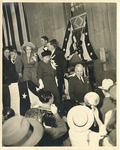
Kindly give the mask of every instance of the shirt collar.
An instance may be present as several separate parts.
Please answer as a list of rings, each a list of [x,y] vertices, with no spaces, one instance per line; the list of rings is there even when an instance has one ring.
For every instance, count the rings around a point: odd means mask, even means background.
[[[82,81],[84,84],[84,80],[82,76],[80,77],[79,77],[76,75],[79,80],[83,80]]]
[[[56,49],[54,49],[51,54],[52,56],[54,54],[55,50]]]

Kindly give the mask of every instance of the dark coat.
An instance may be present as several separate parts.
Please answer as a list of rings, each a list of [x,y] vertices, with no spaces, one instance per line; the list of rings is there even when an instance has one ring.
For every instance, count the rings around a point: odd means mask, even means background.
[[[67,62],[64,56],[64,54],[62,50],[62,48],[61,50],[58,46],[55,50],[55,52],[51,55],[54,56],[54,55],[56,56],[52,59],[56,61],[54,62],[58,65],[57,68],[57,74],[62,74],[67,73]]]
[[[15,69],[15,65],[13,64],[12,63],[10,59],[8,60],[4,55],[3,58],[3,84],[11,84],[9,83],[17,82],[18,78],[18,77],[17,73]]]
[[[37,62],[35,62],[33,61],[28,63],[27,57],[26,53],[22,53],[19,57],[17,57],[16,67],[17,73],[22,73],[22,69],[23,71],[23,81],[31,80],[33,82],[37,85],[38,85],[38,81],[36,75],[37,77]],[[23,68],[24,65],[24,70]]]
[[[82,80],[81,80],[75,75],[75,76],[70,78],[69,83],[69,94],[71,99],[74,99],[78,101],[79,102],[84,102],[84,98],[85,94],[87,94],[91,90],[89,82],[87,78],[83,77],[84,82],[84,84]]]

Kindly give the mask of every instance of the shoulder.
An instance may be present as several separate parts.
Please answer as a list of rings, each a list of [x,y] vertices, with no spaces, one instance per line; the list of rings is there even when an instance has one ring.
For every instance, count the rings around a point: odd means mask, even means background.
[[[45,64],[44,63],[43,61],[39,61],[38,64],[39,65],[41,66]]]
[[[69,80],[71,82],[77,80],[77,77],[75,76],[71,76]]]
[[[55,51],[55,52],[60,54],[64,54],[63,50],[59,47],[57,47]]]

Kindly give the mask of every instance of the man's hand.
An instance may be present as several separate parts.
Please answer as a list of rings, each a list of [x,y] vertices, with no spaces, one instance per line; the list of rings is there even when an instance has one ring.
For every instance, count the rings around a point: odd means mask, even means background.
[[[22,73],[17,74],[20,76],[18,77],[22,77]]]
[[[68,79],[69,76],[68,73],[64,73],[64,77],[65,75]]]
[[[93,106],[92,108],[92,112],[93,112],[95,118],[98,119],[99,117],[99,113],[97,108]]]
[[[39,79],[39,89],[45,88],[44,87],[44,85],[42,79]]]
[[[51,107],[51,111],[53,114],[57,113],[57,108],[54,103],[53,105],[52,103]]]

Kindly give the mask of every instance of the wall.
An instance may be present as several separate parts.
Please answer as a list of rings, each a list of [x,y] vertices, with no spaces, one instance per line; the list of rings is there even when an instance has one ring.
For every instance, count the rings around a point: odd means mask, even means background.
[[[87,3],[86,2],[85,7],[87,14],[88,25],[90,40],[94,49],[95,53],[97,54],[98,58],[100,58],[99,54],[99,50],[102,46],[103,47],[108,50],[108,59],[105,65],[101,64],[99,59],[94,61],[95,75],[97,81],[97,85],[98,83],[100,85],[102,80],[105,78],[110,78],[114,80],[112,81],[116,81],[116,4],[114,3],[93,3],[91,4]]]
[[[66,22],[64,12],[64,4],[60,3],[24,3],[24,6],[27,17],[28,24],[30,36],[30,40],[39,48],[40,46],[41,48],[40,37],[44,35],[48,36],[49,40],[51,40],[54,38],[58,40],[60,48],[61,47],[62,47],[64,37],[66,28]]]
[[[104,78],[110,78],[114,81],[116,81],[116,4],[114,3],[84,3],[86,4],[82,3],[81,4],[78,9],[79,10],[75,10],[73,16],[77,15],[86,11],[87,15],[88,25],[89,35],[91,43],[95,52],[98,57],[98,58],[99,59],[94,61],[94,72],[96,80],[97,85],[101,85]],[[70,7],[70,3],[24,3],[25,11],[27,15],[27,19],[29,28],[30,36],[31,41],[38,47],[40,47],[41,46],[40,39],[41,36],[46,35],[50,40],[54,38],[56,38],[59,42],[60,47],[62,47],[63,40],[67,24],[71,16]],[[100,63],[99,54],[99,50],[102,46],[103,47],[108,50],[109,59],[108,60],[106,64],[104,65]]]

